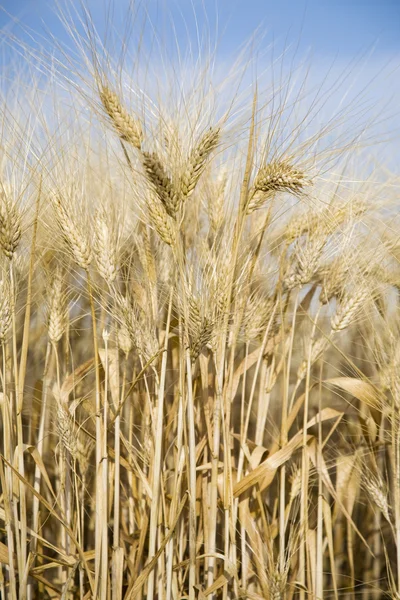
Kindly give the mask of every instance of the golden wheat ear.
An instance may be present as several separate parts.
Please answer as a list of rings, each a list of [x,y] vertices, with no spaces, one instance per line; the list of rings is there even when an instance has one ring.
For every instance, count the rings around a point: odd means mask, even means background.
[[[102,86],[99,93],[101,101],[105,111],[109,118],[114,128],[122,140],[127,142],[136,148],[140,150],[142,145],[143,137],[142,127],[139,121],[131,116],[120,100],[116,93],[111,90],[108,86]]]
[[[141,152],[142,162],[148,180],[153,187],[155,191],[166,210],[169,216],[175,218],[177,212],[179,207],[179,196],[174,187],[170,177],[166,171],[160,159],[155,152],[151,153],[143,151]]]
[[[221,131],[219,127],[213,128],[212,126],[203,136],[197,145],[193,150],[190,155],[180,181],[180,192],[182,197],[182,201],[185,201],[193,192],[205,168],[210,155],[217,146],[220,139]]]
[[[0,195],[0,245],[5,255],[10,259],[12,259],[21,239],[22,232],[21,225],[21,217],[17,208],[11,201],[4,191]]]
[[[288,192],[297,195],[303,191],[305,187],[311,185],[311,181],[304,172],[296,168],[288,161],[275,161],[265,165],[258,172],[249,195],[250,199],[247,209],[247,213],[249,214],[256,210],[262,208],[267,199],[279,192]]]
[[[53,203],[57,220],[65,242],[71,254],[78,265],[84,270],[88,270],[92,260],[92,251],[91,242],[89,238],[87,230],[82,227],[82,224],[78,223],[78,219],[68,202],[66,202],[58,195],[53,198]]]

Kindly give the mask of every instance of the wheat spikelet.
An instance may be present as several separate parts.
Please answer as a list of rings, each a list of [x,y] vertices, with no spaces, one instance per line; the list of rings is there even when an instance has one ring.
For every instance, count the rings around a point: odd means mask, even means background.
[[[0,281],[0,342],[4,343],[11,324],[12,313],[11,312],[11,294],[10,285],[8,280],[3,273],[3,277]]]
[[[158,156],[154,153],[142,152],[142,161],[148,180],[153,186],[159,198],[170,216],[175,217],[179,207],[179,197],[172,184],[171,179],[166,172],[162,163]]]
[[[193,362],[199,356],[204,347],[208,345],[212,339],[213,329],[213,324],[206,319],[208,318],[204,318],[201,328],[197,333],[197,335],[192,336],[190,343],[190,351]]]
[[[115,293],[115,306],[113,309],[113,316],[119,325],[118,334],[118,344],[125,354],[129,353],[134,346],[138,351],[146,361],[158,353],[158,343],[154,325],[149,318],[148,314],[140,311],[134,304],[131,297],[124,296],[119,293]]]
[[[244,341],[250,341],[256,339],[262,333],[272,314],[274,303],[272,298],[266,298],[257,294],[253,294],[247,299],[243,322]]]
[[[57,397],[56,408],[56,431],[58,435],[60,444],[66,449],[73,459],[78,461],[81,473],[84,474],[88,468],[90,456],[94,446],[93,440],[87,438],[80,427],[78,425],[66,406]]]
[[[177,297],[177,302],[184,320],[187,322],[187,326],[189,337],[189,344],[191,356],[194,362],[204,347],[210,342],[213,332],[213,322],[206,316],[204,303],[201,303],[200,299],[192,292],[190,284],[185,284],[185,292],[188,310],[187,320],[185,317],[184,305],[181,298]]]
[[[133,347],[132,337],[131,336],[128,329],[125,324],[121,324],[118,328],[117,339],[118,346],[122,351],[127,356]]]
[[[181,177],[180,184],[180,190],[183,201],[187,199],[193,191],[199,180],[206,166],[207,161],[211,153],[216,147],[218,143],[220,135],[220,128],[210,128],[201,139],[199,143],[191,153],[184,172]]]
[[[364,201],[353,200],[350,202],[342,203],[338,205],[333,205],[318,211],[308,211],[302,214],[293,216],[283,229],[279,229],[277,237],[283,238],[290,244],[303,235],[312,233],[317,230],[323,230],[328,234],[334,232],[350,218],[354,219],[366,212],[367,207]]]
[[[329,341],[326,337],[322,337],[312,343],[310,362],[311,366],[320,358],[329,345]],[[298,381],[302,381],[307,373],[308,363],[308,359],[304,359],[301,364],[297,372],[297,377]]]
[[[289,290],[302,285],[309,283],[318,269],[321,256],[325,243],[325,237],[317,234],[307,239],[304,244],[297,240],[294,251],[295,257],[294,265],[291,266],[289,272],[284,281],[285,285]]]
[[[57,400],[57,410],[56,429],[61,444],[71,455],[75,460],[78,456],[78,442],[75,430],[75,424],[73,419],[66,407],[64,407],[61,401]]]
[[[48,296],[48,334],[51,342],[56,343],[60,340],[64,332],[66,325],[66,309],[65,304],[64,281],[61,269],[58,266],[55,270],[50,286]]]
[[[225,216],[225,192],[227,184],[228,175],[225,169],[219,174],[217,181],[207,187],[207,210],[210,222],[211,229],[213,233],[217,232],[223,224]]]
[[[5,255],[10,259],[12,259],[20,241],[22,233],[21,226],[21,216],[4,191],[0,194],[0,244]]]
[[[290,477],[290,502],[292,502],[300,495],[301,489],[301,468],[297,466],[293,466],[292,473]]]
[[[249,214],[258,209],[262,208],[265,201],[270,195],[279,192],[288,192],[297,195],[303,191],[304,187],[311,185],[310,181],[306,176],[303,171],[296,169],[287,161],[275,161],[265,165],[258,173],[254,182],[252,190],[250,192],[250,201],[247,208],[247,213]]]
[[[278,570],[274,570],[273,572],[268,574],[269,588],[269,600],[281,600],[284,598],[284,594],[285,582]]]
[[[131,144],[137,149],[141,149],[143,135],[140,123],[130,115],[119,99],[116,93],[106,86],[103,86],[100,92],[100,98],[104,108],[120,138],[125,141]]]
[[[150,233],[147,227],[143,227],[141,231],[141,236],[137,244],[137,248],[140,259],[145,273],[151,283],[155,285],[157,281],[157,273],[156,262],[154,252],[152,247]]]
[[[355,318],[370,294],[369,293],[366,287],[362,286],[356,290],[355,290],[353,294],[347,294],[341,303],[336,313],[331,320],[331,329],[333,333],[341,331],[347,328]]]
[[[95,220],[95,224],[94,228],[95,238],[96,261],[99,273],[107,283],[111,284],[115,281],[118,272],[117,251],[117,236],[114,227],[110,223],[110,216],[107,217],[105,209],[101,209],[96,213]]]
[[[390,523],[390,509],[387,498],[387,492],[386,487],[380,476],[375,476],[371,473],[366,474],[364,470],[361,470],[362,476],[362,481],[367,492],[371,499],[378,508],[382,513],[387,521]]]
[[[322,279],[321,289],[319,299],[322,304],[328,304],[332,298],[340,294],[344,280],[349,273],[350,267],[349,262],[345,258],[350,259],[349,255],[344,257],[340,257],[326,268],[321,270],[320,274]]]
[[[149,215],[151,222],[161,239],[167,244],[173,246],[176,240],[176,234],[174,221],[167,212],[164,206],[157,197],[150,196],[147,203]]]
[[[68,212],[65,205],[59,196],[55,196],[53,200],[56,212],[56,218],[66,243],[75,261],[82,269],[86,270],[89,268],[92,258],[92,252],[90,242],[84,233],[81,226],[79,228],[76,222],[78,220],[73,216],[72,211]]]

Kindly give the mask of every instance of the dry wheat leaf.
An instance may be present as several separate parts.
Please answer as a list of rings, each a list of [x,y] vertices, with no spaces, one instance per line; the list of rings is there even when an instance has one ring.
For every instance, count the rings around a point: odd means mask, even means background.
[[[39,469],[52,495],[57,503],[57,497],[54,491],[49,478],[44,464],[41,456],[37,448],[33,446],[29,445],[24,445],[24,450],[28,451],[31,455]]]
[[[7,461],[3,455],[0,455],[0,459],[4,462],[4,464],[10,468],[17,479],[24,484],[25,487],[38,499],[63,527],[65,531],[77,549],[78,552],[86,571],[91,589],[93,586],[93,580],[84,555],[82,550],[74,533],[62,516],[60,516],[41,494],[37,492],[31,484],[19,473],[17,468],[15,468]]]
[[[338,593],[336,571],[336,566],[334,549],[333,530],[333,525],[332,520],[331,509],[329,504],[323,496],[322,501],[323,517],[324,519],[326,536],[328,545],[329,556],[331,568],[331,573],[334,591],[335,600],[338,600]]]
[[[282,449],[272,455],[254,470],[238,482],[234,487],[233,492],[235,497],[238,497],[254,485],[260,482],[265,476],[270,474],[273,478],[277,469],[291,457],[294,451],[302,445],[303,439],[302,435],[296,434]],[[309,435],[307,437],[307,442],[313,437]]]
[[[60,399],[65,402],[67,402],[69,395],[75,387],[85,376],[94,366],[94,357],[82,364],[73,371],[64,381],[61,387],[60,392]]]
[[[330,478],[328,469],[325,462],[324,458],[320,452],[317,461],[316,458],[317,452],[318,450],[315,438],[307,449],[311,461],[316,469],[322,477],[326,486],[333,497],[340,507],[346,518],[353,528],[372,556],[374,556],[367,542],[354,522],[349,512],[337,496],[335,489]]]
[[[8,548],[4,543],[0,542],[0,563],[2,563],[8,565],[9,563],[9,559]]]
[[[378,408],[380,405],[380,400],[378,392],[372,384],[357,378],[343,377],[338,377],[325,380],[324,383],[337,387],[350,394],[359,400],[374,408]]]
[[[265,489],[272,481],[275,475],[277,468],[289,460],[295,450],[299,448],[303,443],[303,432],[301,429],[288,443],[285,447],[271,455],[266,460],[234,486],[234,496],[238,497],[248,489],[257,483],[262,483],[262,489]],[[318,423],[323,421],[341,417],[343,413],[330,408],[325,408],[307,423],[307,429]],[[314,436],[307,435],[307,442]]]
[[[183,509],[186,503],[187,497],[186,493],[180,504],[176,515],[170,529],[163,540],[155,555],[146,566],[145,565],[140,574],[128,590],[125,596],[125,600],[132,600],[139,593],[149,574],[156,564],[164,549],[173,535]]]

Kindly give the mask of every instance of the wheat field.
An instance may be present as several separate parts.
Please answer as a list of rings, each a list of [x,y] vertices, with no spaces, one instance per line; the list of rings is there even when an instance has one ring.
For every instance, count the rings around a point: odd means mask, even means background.
[[[284,78],[263,90],[258,80],[243,83],[252,63],[242,56],[222,85],[213,82],[211,57],[201,57],[190,77],[190,60],[155,80],[139,41],[133,66],[122,52],[116,61],[96,33],[87,12],[77,28],[65,20],[76,55],[55,43],[55,53],[13,41],[17,67],[4,68],[1,90],[0,167],[0,599],[129,600],[303,600],[400,598],[400,247],[398,209],[399,176],[380,163],[372,138],[366,138],[368,114],[359,125],[360,106],[349,104],[322,121],[324,96],[306,102],[305,86]]]

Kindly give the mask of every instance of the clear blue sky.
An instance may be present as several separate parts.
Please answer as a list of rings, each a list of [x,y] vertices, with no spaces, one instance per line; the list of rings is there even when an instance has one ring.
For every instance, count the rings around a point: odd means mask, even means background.
[[[241,46],[248,42],[257,27],[262,38],[257,47],[261,51],[273,44],[275,56],[290,46],[299,60],[307,56],[312,69],[312,83],[318,86],[328,69],[332,68],[332,79],[338,78],[357,57],[360,62],[327,107],[328,114],[350,92],[357,102],[361,90],[367,86],[369,97],[376,104],[386,104],[392,116],[383,127],[382,133],[393,136],[392,155],[397,163],[400,159],[399,147],[400,123],[400,0],[135,0],[134,5],[139,7],[139,20],[147,13],[147,22],[152,24],[165,45],[174,44],[174,34],[184,55],[189,44],[193,44],[193,55],[197,54],[197,31],[203,37],[211,36],[212,45],[217,41],[219,65],[223,70]],[[52,46],[45,40],[52,34],[59,41],[71,44],[56,15],[57,0],[0,0],[0,28],[28,40],[28,29],[32,32],[29,44],[44,44],[47,50]],[[107,10],[113,7],[113,23],[122,36],[130,0],[82,0],[89,8],[100,34],[105,23]],[[79,8],[81,0],[59,0],[60,4]]]
[[[254,30],[260,26],[266,32],[265,42],[288,40],[298,42],[301,51],[310,49],[314,55],[348,57],[361,50],[367,50],[375,44],[377,54],[400,55],[400,0],[141,0],[140,4],[147,9],[150,16],[161,29],[172,15],[178,24],[178,31],[184,32],[182,14],[189,29],[189,35],[195,35],[194,11],[201,29],[207,15],[211,30],[215,30],[216,19],[219,23],[218,28],[222,34],[221,49],[224,53],[232,51],[249,38]],[[0,4],[5,10],[25,24],[36,30],[43,30],[42,21],[51,32],[62,34],[54,14],[55,0],[3,0]],[[104,0],[86,0],[99,21],[104,13]],[[116,11],[122,14],[128,0],[114,0]],[[11,27],[10,18],[4,13],[0,14],[0,27]],[[13,31],[18,29],[13,25]]]

